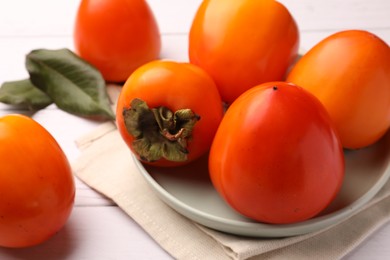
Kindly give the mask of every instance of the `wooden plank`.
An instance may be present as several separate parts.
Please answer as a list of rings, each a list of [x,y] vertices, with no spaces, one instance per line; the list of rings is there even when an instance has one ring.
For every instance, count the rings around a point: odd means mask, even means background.
[[[27,259],[31,260],[54,259],[160,259],[173,259],[162,249],[130,218],[121,210],[117,207],[76,207],[71,214],[70,218],[64,228],[53,237],[41,245],[22,249],[14,249],[0,248],[0,259],[5,260]]]
[[[376,0],[346,0],[342,1],[336,0],[321,1],[303,0],[298,1],[294,0],[280,0],[291,12],[295,18],[301,30],[305,31],[337,29],[359,29],[390,28],[389,16],[390,10],[390,1]],[[36,0],[32,1],[20,0],[0,1],[0,37],[9,36],[71,36],[73,32],[75,18],[79,2],[79,0],[56,1],[48,0]],[[154,13],[160,28],[162,34],[184,33],[188,32],[197,9],[202,0],[147,0]]]
[[[294,0],[278,0],[288,8],[296,20],[301,31],[316,31],[333,30],[356,29],[390,29],[390,21],[389,17],[390,11],[390,1],[376,0],[372,0],[368,1],[364,0],[345,0],[341,1],[337,0],[318,1],[306,0],[302,0],[298,1]]]

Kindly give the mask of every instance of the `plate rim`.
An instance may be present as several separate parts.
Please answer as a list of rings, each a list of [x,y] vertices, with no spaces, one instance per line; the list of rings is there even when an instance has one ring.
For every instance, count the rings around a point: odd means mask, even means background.
[[[347,206],[327,214],[312,218],[304,221],[288,224],[270,224],[258,222],[245,222],[225,218],[209,214],[188,205],[170,193],[159,184],[150,174],[143,165],[132,152],[131,155],[139,171],[148,184],[149,184],[160,199],[178,213],[195,222],[211,229],[240,236],[272,238],[281,237],[287,237],[304,234],[316,231],[339,224],[350,217],[354,213],[361,209],[377,194],[390,178],[390,160],[385,164],[384,172],[373,186],[366,191],[363,195]]]

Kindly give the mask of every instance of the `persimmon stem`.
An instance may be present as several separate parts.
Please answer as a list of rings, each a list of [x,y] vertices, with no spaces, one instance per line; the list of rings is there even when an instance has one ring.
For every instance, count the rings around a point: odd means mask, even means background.
[[[143,160],[150,162],[158,160],[162,158],[172,161],[186,161],[189,152],[187,148],[188,142],[192,137],[192,132],[196,123],[201,118],[190,109],[181,109],[174,112],[165,107],[149,108],[147,104],[143,100],[135,98],[130,102],[130,107],[123,110],[123,114],[126,128],[129,134],[133,136],[134,140],[132,144],[134,150],[139,156]]]
[[[161,134],[166,138],[171,141],[175,141],[179,139],[183,134],[183,133],[185,130],[186,129],[182,128],[175,134],[171,134],[168,129],[162,129]]]

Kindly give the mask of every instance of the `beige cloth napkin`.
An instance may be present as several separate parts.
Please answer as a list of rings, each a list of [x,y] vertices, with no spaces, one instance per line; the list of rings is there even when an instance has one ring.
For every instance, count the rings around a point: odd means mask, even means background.
[[[93,132],[76,141],[82,153],[73,166],[76,175],[89,186],[110,198],[141,226],[153,238],[170,254],[177,259],[285,259],[315,259],[319,258],[332,259],[340,259],[352,250],[371,234],[390,219],[390,183],[386,184],[373,200],[344,222],[317,232],[293,237],[276,239],[247,238],[221,233],[201,226],[180,215],[165,204],[156,196],[138,171],[131,158],[129,150],[122,140],[114,124],[110,123],[104,123]]]

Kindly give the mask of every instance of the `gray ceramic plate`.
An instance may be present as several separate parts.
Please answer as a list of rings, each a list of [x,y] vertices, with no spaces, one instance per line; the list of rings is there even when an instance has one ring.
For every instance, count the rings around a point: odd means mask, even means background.
[[[208,176],[207,163],[207,158],[203,158],[196,162],[189,165],[173,169],[157,168],[143,165],[135,159],[136,163],[145,179],[164,202],[181,214],[198,223],[213,229],[233,234],[257,237],[283,237],[297,235],[315,231],[342,221],[352,214],[375,196],[388,179],[390,174],[390,132],[385,137],[371,147],[355,151],[346,151],[346,174],[343,186],[338,196],[328,208],[318,216],[309,220],[295,224],[279,225],[265,224],[253,221],[240,215],[227,205],[218,194],[213,187]]]

